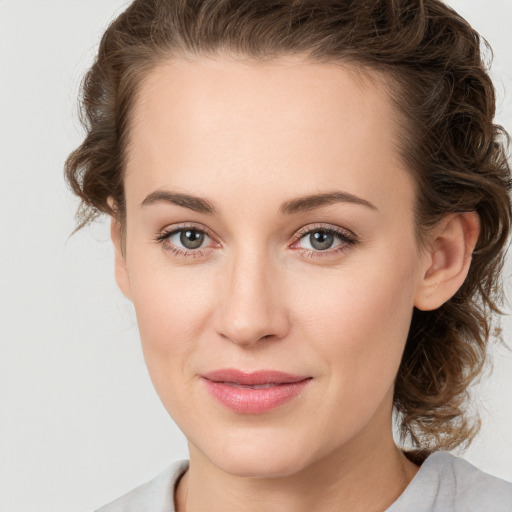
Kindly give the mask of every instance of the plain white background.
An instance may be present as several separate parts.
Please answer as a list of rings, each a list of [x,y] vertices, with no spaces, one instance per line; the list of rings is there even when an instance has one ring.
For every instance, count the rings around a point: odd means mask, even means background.
[[[116,288],[113,275],[113,261],[107,222],[101,222],[70,238],[76,202],[64,185],[62,170],[66,155],[79,143],[82,132],[77,118],[76,99],[81,76],[91,62],[101,34],[115,14],[128,3],[120,0],[0,0],[0,378],[0,512],[78,512],[94,509],[155,475],[173,459],[187,458],[185,439],[165,412],[151,386],[141,354],[133,309]],[[494,349],[495,371],[473,390],[485,421],[480,436],[464,457],[489,472],[512,481],[512,353]],[[498,121],[512,131],[512,36],[510,28],[512,0],[452,0],[452,4],[490,41],[496,53],[493,72],[498,94]],[[509,315],[504,319],[505,337],[511,343],[512,325]],[[510,258],[507,265],[507,277],[512,273]]]

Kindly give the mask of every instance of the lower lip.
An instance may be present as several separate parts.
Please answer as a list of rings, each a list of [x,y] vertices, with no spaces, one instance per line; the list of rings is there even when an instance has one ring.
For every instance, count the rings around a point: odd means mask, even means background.
[[[208,390],[217,400],[230,409],[239,413],[252,414],[260,414],[271,410],[291,400],[302,392],[311,379],[306,379],[299,382],[282,384],[266,388],[261,388],[257,389],[245,387],[237,387],[221,382],[214,382],[207,379],[203,379]]]

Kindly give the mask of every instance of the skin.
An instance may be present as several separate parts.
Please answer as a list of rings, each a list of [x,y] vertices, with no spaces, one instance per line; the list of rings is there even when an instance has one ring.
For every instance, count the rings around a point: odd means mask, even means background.
[[[478,233],[478,218],[474,213],[448,216],[426,236],[426,243],[419,246],[414,233],[414,179],[399,158],[395,114],[380,80],[366,79],[347,67],[308,62],[295,56],[260,64],[226,59],[175,60],[158,66],[146,76],[134,108],[125,180],[127,222],[123,238],[121,226],[113,218],[112,235],[116,250],[116,275],[120,288],[135,306],[145,358],[152,381],[166,409],[189,439],[190,468],[179,484],[175,498],[178,511],[383,511],[397,499],[418,470],[393,443],[391,423],[393,388],[414,308],[434,309],[450,298],[464,280]],[[247,371],[272,369],[313,378],[300,396],[274,410],[255,415],[240,414],[224,407],[207,393],[200,374],[220,368],[235,368]],[[311,209],[281,214],[282,204],[309,195],[342,191],[372,205],[340,200]],[[147,200],[155,191],[188,194],[208,200],[217,212],[212,215],[164,200]],[[185,249],[178,235],[164,236],[184,225],[208,232],[200,249]],[[324,251],[312,246],[309,233],[334,227],[353,241],[334,236],[332,247]]]

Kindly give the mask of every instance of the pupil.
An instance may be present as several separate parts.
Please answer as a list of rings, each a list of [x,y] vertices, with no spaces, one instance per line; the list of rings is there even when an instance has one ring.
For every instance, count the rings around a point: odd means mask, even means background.
[[[204,234],[199,232],[195,230],[186,230],[181,233],[180,237],[180,241],[186,249],[195,249],[201,246],[204,240]]]
[[[329,248],[333,245],[334,238],[333,234],[326,232],[321,231],[317,231],[310,235],[310,242],[312,247],[318,250],[324,250]]]

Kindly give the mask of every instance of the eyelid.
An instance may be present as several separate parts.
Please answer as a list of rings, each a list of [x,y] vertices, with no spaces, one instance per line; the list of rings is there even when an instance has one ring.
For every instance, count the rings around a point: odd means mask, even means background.
[[[204,225],[192,222],[186,222],[167,226],[157,233],[154,239],[157,244],[165,251],[172,254],[175,258],[182,258],[183,260],[199,258],[209,258],[212,254],[210,249],[221,247],[221,244],[215,239],[217,238],[210,229],[205,226]],[[203,233],[210,239],[211,243],[207,246],[194,249],[189,249],[173,244],[170,240],[170,236],[188,229],[193,229]]]
[[[354,243],[358,241],[358,237],[350,230],[329,224],[318,224],[314,223],[316,224],[311,224],[299,229],[293,236],[294,240],[293,244],[298,240],[299,240],[305,235],[315,231],[323,231],[335,234],[341,237]]]
[[[193,229],[205,234],[213,241],[217,244],[220,245],[212,231],[204,225],[192,222],[175,224],[166,227],[159,231],[156,236],[156,241],[162,241],[170,236],[175,233],[189,229]]]
[[[302,257],[306,257],[310,259],[329,258],[337,257],[360,242],[358,238],[351,230],[337,226],[327,224],[312,224],[302,228],[293,235],[294,240],[290,246],[291,249],[300,253]],[[322,231],[332,234],[337,237],[340,242],[337,246],[324,250],[309,249],[302,247],[296,245],[307,235],[316,231]]]
[[[345,228],[329,224],[314,223],[301,228],[292,236],[293,240],[289,246],[292,250],[300,252],[306,256],[312,258],[333,256],[339,254],[359,242],[358,237],[351,231]],[[165,250],[172,252],[176,255],[182,257],[192,256],[193,257],[202,257],[213,248],[217,248],[222,246],[217,240],[216,236],[210,229],[203,225],[193,222],[186,222],[168,226],[160,231],[155,237],[155,241],[162,245]],[[183,248],[175,245],[169,242],[169,238],[175,234],[187,229],[193,229],[201,232],[208,236],[212,242],[209,246],[192,249]],[[337,236],[341,243],[333,248],[323,250],[319,250],[295,247],[300,240],[306,235],[316,231],[323,231]]]

